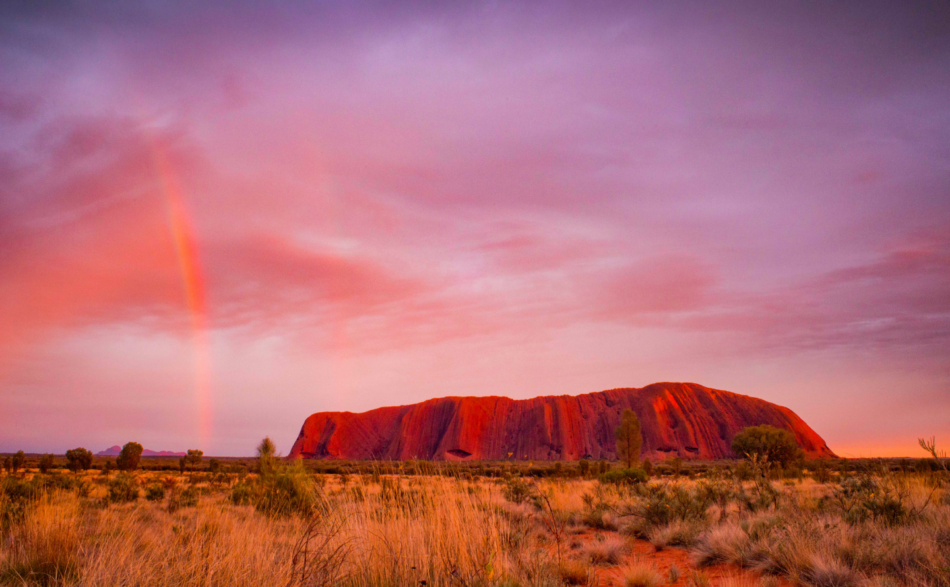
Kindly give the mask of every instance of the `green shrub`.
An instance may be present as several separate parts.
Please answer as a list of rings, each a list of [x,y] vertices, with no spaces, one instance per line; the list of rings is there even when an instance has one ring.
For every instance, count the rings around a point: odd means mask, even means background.
[[[803,457],[803,452],[792,432],[767,425],[748,427],[736,434],[733,439],[731,447],[734,453],[740,457],[767,459],[768,463],[774,464],[783,469],[788,467],[792,462],[799,460]]]
[[[38,468],[40,473],[45,474],[49,472],[53,468],[54,464],[54,458],[52,454],[46,454],[39,460],[38,464]]]
[[[534,498],[536,494],[534,486],[526,482],[519,477],[515,476],[509,476],[504,480],[502,488],[502,493],[507,501],[517,504],[521,504]]]
[[[653,473],[653,465],[650,459],[648,458],[643,461],[642,466],[643,471],[645,472],[648,477],[651,477]]]
[[[587,477],[590,473],[590,462],[585,459],[581,459],[578,464],[578,468],[579,474],[583,477]]]
[[[39,491],[38,484],[8,476],[0,480],[0,530],[13,524],[22,521],[30,505],[38,495]]]
[[[191,507],[198,507],[200,493],[198,489],[194,487],[188,487],[182,491],[173,493],[169,499],[168,508],[169,512],[174,512],[182,508]]]
[[[832,494],[831,498],[842,511],[844,518],[851,523],[855,523],[868,519],[879,520],[887,524],[897,524],[907,516],[907,510],[904,504],[904,497],[901,493],[887,477],[879,480],[867,474],[860,477],[849,477],[842,480]]]
[[[675,483],[642,486],[637,490],[643,499],[639,503],[632,512],[641,518],[648,527],[665,526],[676,520],[689,521],[702,521],[706,519],[708,507],[718,502],[719,488],[710,488],[708,483],[702,482],[690,488],[685,487]]]
[[[307,515],[318,505],[320,493],[312,477],[307,472],[299,460],[289,464],[266,460],[265,473],[252,481],[240,481],[231,488],[230,501],[236,505],[253,505],[256,510],[269,515],[280,516],[296,514]]]
[[[87,470],[91,467],[93,460],[93,454],[88,450],[84,448],[77,448],[66,451],[67,466],[71,471],[76,472],[83,470]]]
[[[614,518],[611,514],[610,509],[605,503],[599,503],[594,505],[584,512],[581,518],[584,524],[594,529],[607,530],[617,530],[617,525]]]
[[[812,475],[815,481],[822,484],[828,483],[831,479],[831,475],[828,466],[824,459],[818,459],[814,464],[812,471]]]
[[[164,500],[166,493],[165,487],[161,485],[156,483],[148,486],[145,491],[145,499],[149,501],[160,501]]]
[[[137,484],[134,478],[130,475],[122,473],[109,481],[108,488],[108,500],[113,503],[120,503],[131,502],[137,500],[139,496],[139,492]]]
[[[626,469],[632,469],[639,463],[639,459],[642,443],[641,425],[636,413],[629,409],[625,409],[621,416],[621,424],[615,429],[616,445],[616,451],[618,456],[626,465]]]
[[[11,463],[12,467],[12,472],[16,473],[20,469],[24,468],[26,459],[24,451],[22,449],[13,455]]]
[[[252,486],[248,483],[242,481],[237,483],[232,487],[230,495],[230,501],[236,505],[252,505],[254,498],[254,492]]]
[[[128,471],[134,471],[138,467],[143,450],[142,444],[134,442],[129,442],[123,446],[119,455],[116,460],[116,465],[119,470]]]
[[[644,483],[648,480],[648,475],[642,469],[636,468],[627,468],[608,471],[600,475],[599,480],[601,483],[619,485],[634,485]]]
[[[300,461],[296,461],[290,465],[284,464],[276,468],[272,473],[261,476],[258,480],[259,489],[254,504],[256,509],[270,515],[309,514],[317,503],[317,491],[311,476],[307,474]]]

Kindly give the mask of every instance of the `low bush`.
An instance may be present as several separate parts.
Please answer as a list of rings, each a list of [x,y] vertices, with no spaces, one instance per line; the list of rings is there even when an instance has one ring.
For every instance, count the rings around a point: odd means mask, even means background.
[[[241,481],[237,483],[231,488],[230,497],[231,502],[236,505],[250,505],[253,503],[254,495],[253,487],[249,483]]]
[[[628,468],[626,469],[618,469],[605,472],[599,476],[599,481],[604,484],[619,485],[634,485],[648,482],[649,477],[646,472],[638,468]]]
[[[179,492],[175,492],[169,497],[168,510],[173,513],[183,508],[197,507],[199,503],[199,498],[200,494],[197,488],[193,487],[189,487]]]
[[[846,520],[853,523],[868,519],[879,520],[891,525],[899,523],[907,516],[908,512],[904,504],[906,491],[892,474],[887,474],[877,479],[868,474],[857,477],[849,477],[842,480],[832,494],[831,499],[842,511]]]
[[[512,503],[521,504],[536,498],[536,492],[535,487],[517,476],[507,476],[502,483],[502,493],[506,500]]]
[[[145,499],[149,501],[163,501],[166,495],[166,491],[164,486],[156,483],[154,483],[147,486],[145,490]]]
[[[237,482],[230,490],[230,501],[236,505],[253,505],[256,510],[269,515],[282,516],[294,514],[310,515],[321,502],[322,493],[315,483],[312,475],[308,474],[300,462],[296,461],[292,464],[275,465],[266,469],[264,473],[254,479]]]
[[[132,502],[138,499],[139,495],[139,490],[135,479],[130,475],[126,473],[121,473],[109,481],[107,497],[110,502],[115,503],[121,503]]]
[[[700,483],[688,487],[675,482],[643,486],[639,492],[642,499],[636,504],[630,513],[642,519],[646,526],[640,526],[647,532],[654,527],[665,526],[676,520],[683,520],[702,521],[706,519],[708,509],[717,502],[717,492],[709,489],[708,484]]]

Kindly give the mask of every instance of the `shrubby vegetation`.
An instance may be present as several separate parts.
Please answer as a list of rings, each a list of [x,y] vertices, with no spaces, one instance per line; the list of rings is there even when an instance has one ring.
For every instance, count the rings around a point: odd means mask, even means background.
[[[116,460],[116,468],[122,471],[133,471],[137,469],[143,452],[143,448],[141,444],[134,442],[129,442],[123,446],[119,455]]]
[[[626,468],[624,469],[617,469],[602,473],[599,477],[600,483],[608,483],[618,485],[633,485],[647,482],[649,477],[644,470],[637,468]]]
[[[15,473],[11,464],[0,481],[0,585],[241,585],[370,587],[399,585],[513,587],[608,584],[641,585],[777,585],[777,577],[808,587],[910,585],[948,587],[950,560],[950,473],[935,446],[930,460],[884,461],[787,461],[754,452],[746,460],[703,463],[668,460],[653,464],[653,476],[640,469],[598,462],[547,464],[519,463],[355,463],[290,461],[280,458],[272,442],[264,440],[255,459],[197,462],[181,473],[176,459],[143,460],[137,469],[102,475],[58,458],[40,474],[40,455],[25,455]],[[690,556],[659,567],[656,558],[671,549],[686,549]],[[89,468],[105,468],[106,459],[93,459]]]
[[[748,427],[734,437],[732,443],[732,451],[740,457],[753,458],[775,464],[782,468],[787,468],[790,464],[803,458],[803,452],[792,432],[767,425]]]
[[[71,471],[75,472],[88,470],[92,466],[93,458],[93,454],[88,450],[84,448],[77,448],[66,451],[66,456],[67,466]]]
[[[616,441],[616,452],[621,461],[625,462],[627,471],[633,469],[639,462],[642,444],[642,439],[641,426],[638,417],[632,410],[627,409],[622,412],[620,424],[615,431]]]

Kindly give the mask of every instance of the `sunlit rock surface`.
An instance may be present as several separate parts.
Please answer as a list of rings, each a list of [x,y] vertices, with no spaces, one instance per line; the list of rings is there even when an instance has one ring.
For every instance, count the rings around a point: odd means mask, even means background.
[[[559,460],[616,458],[614,433],[624,409],[633,409],[641,420],[643,437],[642,456],[656,460],[672,456],[699,459],[716,459],[734,456],[730,447],[733,436],[747,426],[767,424],[792,431],[809,457],[834,456],[821,437],[790,409],[756,398],[687,383],[657,383],[641,388],[623,388],[575,396],[548,396],[516,401],[506,397],[444,397],[411,405],[381,408],[362,413],[322,412],[308,416],[291,451],[291,456],[322,459],[443,460]]]

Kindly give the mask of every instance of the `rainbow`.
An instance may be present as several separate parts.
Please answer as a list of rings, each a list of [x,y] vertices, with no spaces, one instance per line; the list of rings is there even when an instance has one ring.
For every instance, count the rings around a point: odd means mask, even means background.
[[[187,305],[191,320],[195,375],[195,398],[197,409],[198,439],[205,450],[213,428],[212,415],[213,401],[211,379],[212,374],[208,333],[208,322],[204,279],[193,228],[177,178],[170,161],[157,141],[150,141],[153,158],[160,179],[173,241],[176,251]]]

